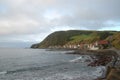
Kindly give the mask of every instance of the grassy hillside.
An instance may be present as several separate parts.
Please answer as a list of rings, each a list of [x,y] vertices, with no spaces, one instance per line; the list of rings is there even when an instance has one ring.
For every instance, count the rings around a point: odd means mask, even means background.
[[[118,32],[114,34],[112,40],[112,44],[115,48],[120,49],[120,32]]]
[[[70,30],[68,31],[59,31],[52,33],[46,37],[43,41],[37,44],[32,45],[31,47],[34,48],[48,48],[50,46],[58,46],[58,45],[62,46],[66,44],[73,43],[73,44],[82,43],[90,43],[100,40],[111,40],[112,45],[117,48],[120,49],[120,37],[119,39],[120,35],[120,32],[112,31],[91,31],[75,30]],[[112,36],[112,39],[110,39],[110,36]]]

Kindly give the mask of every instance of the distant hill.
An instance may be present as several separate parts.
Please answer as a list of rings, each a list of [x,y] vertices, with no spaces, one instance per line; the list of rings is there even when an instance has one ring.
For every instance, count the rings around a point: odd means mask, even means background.
[[[119,49],[120,49],[120,32],[114,31],[94,31],[78,30],[70,30],[68,31],[59,31],[52,33],[45,38],[42,42],[35,44],[32,45],[31,48],[48,48],[50,46],[62,46],[66,44],[73,43],[71,44],[84,43],[92,43],[96,41],[102,40],[106,40],[110,41],[113,46]]]

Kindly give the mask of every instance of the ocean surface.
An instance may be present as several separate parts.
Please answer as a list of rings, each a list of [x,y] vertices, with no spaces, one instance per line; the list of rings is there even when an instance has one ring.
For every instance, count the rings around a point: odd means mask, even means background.
[[[7,49],[1,48],[0,51],[0,80],[93,80],[96,78],[102,76],[101,67],[89,67],[87,66],[87,62],[83,62],[85,61],[83,60],[90,57],[86,55],[84,55],[84,57],[82,55],[64,54],[72,51],[51,51],[43,49]]]

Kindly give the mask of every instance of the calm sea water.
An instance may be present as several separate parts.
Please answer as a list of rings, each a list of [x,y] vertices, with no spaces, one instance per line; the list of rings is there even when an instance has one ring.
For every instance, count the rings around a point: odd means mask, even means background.
[[[66,54],[65,53],[69,51],[49,51],[42,49],[2,49],[4,48],[0,49],[0,80],[92,80],[100,76],[101,76],[100,69],[99,67],[88,67],[86,63],[82,62],[75,62],[73,61],[81,58],[81,56],[80,55],[76,55]]]

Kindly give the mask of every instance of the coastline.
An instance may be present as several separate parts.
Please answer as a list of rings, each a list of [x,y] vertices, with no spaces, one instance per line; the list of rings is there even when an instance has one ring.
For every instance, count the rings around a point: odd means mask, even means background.
[[[94,80],[106,80],[110,79],[111,80],[114,73],[115,74],[120,75],[120,74],[115,73],[116,69],[119,73],[120,71],[120,50],[113,48],[107,49],[91,50],[87,50],[75,49],[71,49],[67,48],[69,49],[59,48],[61,49],[57,48],[58,49],[54,48],[47,48],[46,51],[69,51],[64,54],[78,55],[85,56],[86,56],[86,55],[92,58],[94,60],[85,59],[87,60],[83,61],[84,64],[84,62],[86,63],[87,61],[87,66],[96,67],[100,67],[101,71],[99,72],[103,74],[99,77]],[[73,60],[70,62],[81,63],[80,60],[82,58],[77,58],[79,59]],[[120,79],[115,79],[118,80]],[[118,76],[117,78],[119,78]]]
[[[70,49],[75,51],[72,53],[66,53],[69,54],[76,54],[85,55],[83,54],[88,55],[86,54],[91,55],[102,55],[100,54],[107,55],[120,55],[119,52],[120,54],[120,50],[114,49],[108,49],[94,50],[86,50],[74,49]]]
[[[67,54],[71,54],[84,55],[88,55],[92,57],[93,55],[95,57],[92,62],[89,62],[88,66],[93,66],[91,67],[99,66],[103,66],[107,68],[105,70],[104,68],[103,75],[103,76],[95,80],[105,80],[103,79],[107,80],[105,79],[113,80],[111,79],[115,76],[113,75],[114,73],[117,79],[115,80],[119,80],[120,79],[118,75],[120,75],[119,73],[115,73],[118,72],[120,72],[120,50],[114,49],[116,48],[112,48],[110,49],[96,50],[75,50],[74,52],[66,53]]]

